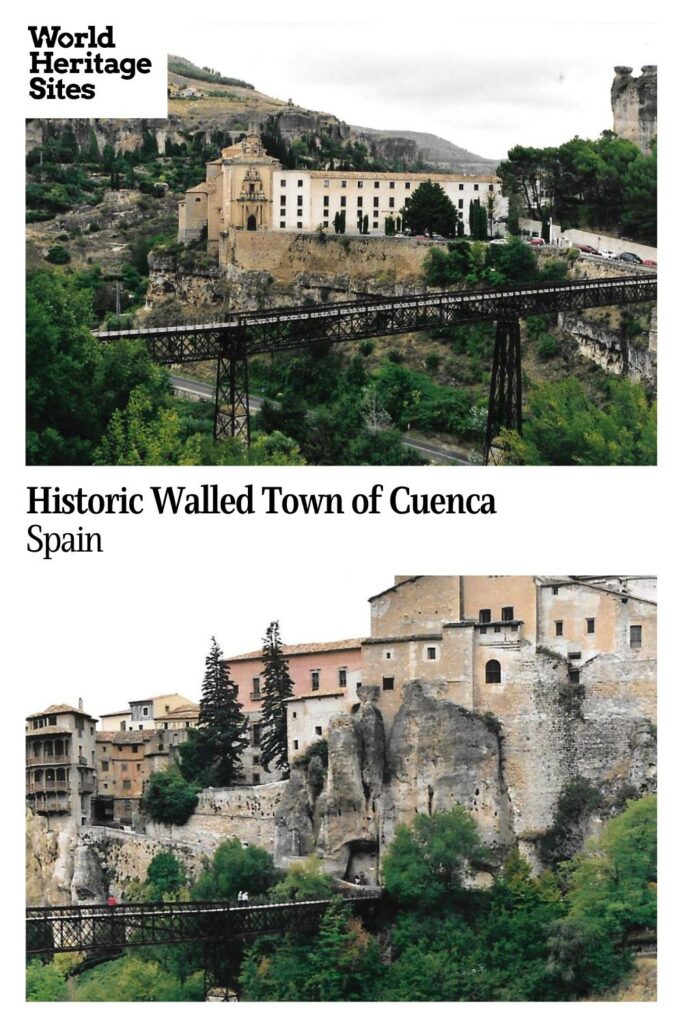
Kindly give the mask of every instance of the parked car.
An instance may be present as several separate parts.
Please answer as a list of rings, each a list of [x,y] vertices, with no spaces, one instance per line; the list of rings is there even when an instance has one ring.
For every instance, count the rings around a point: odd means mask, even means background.
[[[588,254],[599,255],[599,253],[597,249],[589,245],[583,244],[576,244],[576,246],[580,251]]]
[[[617,259],[617,254],[613,251],[605,249],[599,250],[599,255],[604,258],[611,259]]]
[[[642,260],[637,254],[630,252],[626,251],[619,254],[618,259],[623,262],[638,264],[642,264]]]
[[[544,239],[540,237],[533,237],[529,240],[531,245],[536,246],[541,246],[545,245]]]
[[[657,268],[657,262],[653,260],[647,259],[646,259],[642,261],[642,265],[645,266],[653,268]]]

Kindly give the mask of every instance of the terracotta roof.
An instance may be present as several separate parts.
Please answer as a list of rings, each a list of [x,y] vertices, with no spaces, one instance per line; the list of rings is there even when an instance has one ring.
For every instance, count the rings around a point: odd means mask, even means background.
[[[131,745],[135,744],[139,745],[155,734],[153,730],[139,730],[137,731],[96,731],[95,736],[96,742],[111,742],[120,745]]]
[[[56,714],[71,713],[81,715],[94,721],[98,720],[81,709],[65,704],[54,704],[42,711],[26,716],[29,719],[40,717],[51,714]]]
[[[338,651],[345,651],[357,648],[359,649],[363,641],[358,638],[351,639],[328,642],[287,645],[283,645],[282,650],[285,657],[291,657],[308,654]],[[262,660],[262,650],[258,650],[247,653],[221,659],[226,664],[257,659]]]
[[[308,172],[312,178],[352,180],[359,178],[363,179],[409,181],[454,181],[495,182],[502,180],[495,175],[470,174],[463,172],[448,171],[429,172],[387,171],[379,172],[375,171],[345,170],[312,170]]]
[[[200,709],[199,704],[191,703],[180,705],[163,715],[158,715],[155,717],[155,721],[173,720],[180,717],[180,718],[189,716],[198,715]]]

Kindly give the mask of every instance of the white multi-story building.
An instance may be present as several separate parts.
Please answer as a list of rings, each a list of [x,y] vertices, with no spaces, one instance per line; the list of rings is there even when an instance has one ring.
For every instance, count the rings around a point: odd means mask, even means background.
[[[344,215],[346,234],[385,235],[387,221],[392,220],[392,230],[401,230],[404,204],[424,181],[437,182],[452,202],[463,225],[464,234],[469,234],[470,203],[477,200],[487,211],[491,228],[506,215],[507,203],[501,193],[501,181],[497,176],[450,173],[435,173],[284,169],[276,159],[267,155],[257,134],[250,134],[239,143],[223,149],[219,158],[207,163],[206,181],[188,190],[179,205],[179,242],[191,242],[206,234],[209,251],[218,251],[220,262],[226,262],[231,233],[235,231],[335,231],[335,215]]]

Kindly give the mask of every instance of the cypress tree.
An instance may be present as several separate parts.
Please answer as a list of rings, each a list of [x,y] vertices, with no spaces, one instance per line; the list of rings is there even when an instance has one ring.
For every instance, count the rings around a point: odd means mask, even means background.
[[[286,712],[285,700],[293,695],[293,682],[289,674],[287,661],[283,654],[278,621],[272,621],[267,629],[263,644],[264,681],[262,713],[262,733],[260,763],[267,770],[271,762],[276,770],[288,772]]]
[[[206,768],[205,785],[226,786],[232,784],[240,773],[241,753],[247,744],[246,719],[242,712],[242,706],[238,699],[238,687],[230,677],[229,667],[222,659],[222,652],[213,636],[210,651],[206,659],[199,714],[197,739]]]

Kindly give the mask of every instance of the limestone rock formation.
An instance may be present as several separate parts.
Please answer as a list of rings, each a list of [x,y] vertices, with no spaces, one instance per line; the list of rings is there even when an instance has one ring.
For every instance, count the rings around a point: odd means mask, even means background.
[[[632,67],[617,66],[611,90],[611,101],[614,120],[614,131],[617,136],[634,141],[643,152],[647,152],[653,139],[657,133],[657,66],[647,65],[642,67],[641,77],[632,78]]]
[[[28,810],[26,817],[26,906],[53,905],[62,905],[71,903],[71,886],[74,869],[74,852],[77,842],[77,827],[70,823],[68,827],[58,831],[48,829],[47,819]]]
[[[485,843],[493,848],[509,846],[511,840],[509,799],[503,780],[499,741],[495,723],[438,697],[427,684],[417,681],[406,686],[403,702],[395,718],[389,739],[388,762],[388,782],[385,800],[382,845],[391,842],[397,824],[408,821],[417,813],[431,814],[461,805],[473,814]]]

